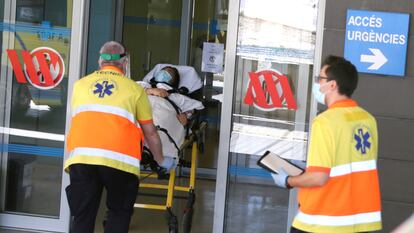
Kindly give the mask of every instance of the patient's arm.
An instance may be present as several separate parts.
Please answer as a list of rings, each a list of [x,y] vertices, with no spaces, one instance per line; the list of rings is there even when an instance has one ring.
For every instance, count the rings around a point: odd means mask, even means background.
[[[157,130],[154,125],[155,124],[150,123],[148,124],[142,124],[141,127],[150,150],[158,164],[161,164],[164,159],[162,152],[162,147],[160,138]]]
[[[188,122],[187,115],[184,113],[179,113],[181,114],[177,114],[177,118],[181,124],[185,126]]]
[[[147,95],[152,95],[162,97],[166,97],[170,94],[164,89],[158,88],[148,88],[146,89],[145,90]]]

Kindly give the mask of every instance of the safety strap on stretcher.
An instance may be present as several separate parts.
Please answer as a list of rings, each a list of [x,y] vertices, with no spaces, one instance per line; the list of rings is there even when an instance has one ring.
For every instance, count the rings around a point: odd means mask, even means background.
[[[160,131],[161,131],[167,136],[171,143],[173,143],[173,144],[179,153],[180,151],[180,150],[173,138],[172,138],[166,129],[161,127],[158,125],[155,127]]]

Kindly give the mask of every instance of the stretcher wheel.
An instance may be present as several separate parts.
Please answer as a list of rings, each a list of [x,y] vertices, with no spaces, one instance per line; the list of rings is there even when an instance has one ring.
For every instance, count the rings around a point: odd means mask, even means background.
[[[194,209],[193,207],[195,202],[195,195],[194,190],[190,190],[188,199],[186,207],[184,211],[183,217],[182,220],[183,233],[189,233],[191,232]]]
[[[171,222],[169,224],[169,233],[178,233],[178,221],[176,216],[172,217],[170,220]]]
[[[193,208],[188,208],[190,209],[186,209],[184,212],[182,221],[183,233],[191,233],[192,221],[194,210]]]
[[[172,212],[171,208],[167,208],[166,215],[167,222],[169,229],[169,233],[178,233],[178,222],[177,218]]]

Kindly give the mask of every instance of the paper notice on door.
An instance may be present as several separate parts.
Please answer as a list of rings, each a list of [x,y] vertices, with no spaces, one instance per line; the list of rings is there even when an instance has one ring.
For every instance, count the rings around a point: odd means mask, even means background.
[[[201,66],[202,72],[221,73],[223,72],[224,52],[224,44],[203,42],[202,66],[202,68]]]

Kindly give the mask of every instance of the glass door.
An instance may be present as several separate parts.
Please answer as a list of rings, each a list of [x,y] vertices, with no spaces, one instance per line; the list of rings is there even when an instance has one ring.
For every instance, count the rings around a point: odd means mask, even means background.
[[[134,0],[125,0],[124,7],[123,38],[123,42],[131,56],[131,77],[136,80],[140,80],[157,64],[162,63],[179,64],[180,42],[182,6],[182,0],[143,0],[138,2]]]
[[[206,130],[205,141],[206,146],[199,160],[200,175],[210,175],[216,173],[218,154],[220,119],[220,113],[223,90],[223,72],[204,72],[202,68],[203,58],[203,53],[208,53],[208,49],[204,49],[204,43],[212,43],[223,46],[226,51],[226,46],[228,7],[228,0],[194,0],[192,25],[190,45],[190,60],[189,64],[194,67],[197,72],[204,82],[202,94],[203,103],[206,107],[201,114],[201,119],[207,122],[208,126]]]
[[[59,232],[67,232],[69,228],[69,212],[65,196],[64,188],[67,184],[66,176],[63,172],[64,150],[68,88],[69,84],[69,63],[72,39],[72,20],[73,0],[15,0],[13,1],[1,1],[2,27],[1,75],[0,84],[1,93],[0,124],[1,155],[0,200],[0,227],[41,230]],[[76,7],[81,4],[75,3]]]
[[[98,69],[99,51],[101,47],[105,42],[114,40],[121,41],[122,35],[123,0],[89,0],[89,23],[88,32],[87,49],[86,72],[85,74],[89,74],[93,72]]]
[[[289,218],[295,213],[296,192],[276,187],[269,173],[258,166],[257,161],[267,151],[271,151],[285,158],[301,160],[306,159],[310,107],[313,66],[316,36],[317,0],[242,0],[231,1],[229,19],[226,65],[224,81],[224,96],[218,170],[218,177],[227,177],[217,181],[215,219],[224,219],[223,223],[215,221],[214,232],[286,232],[289,224]]]

